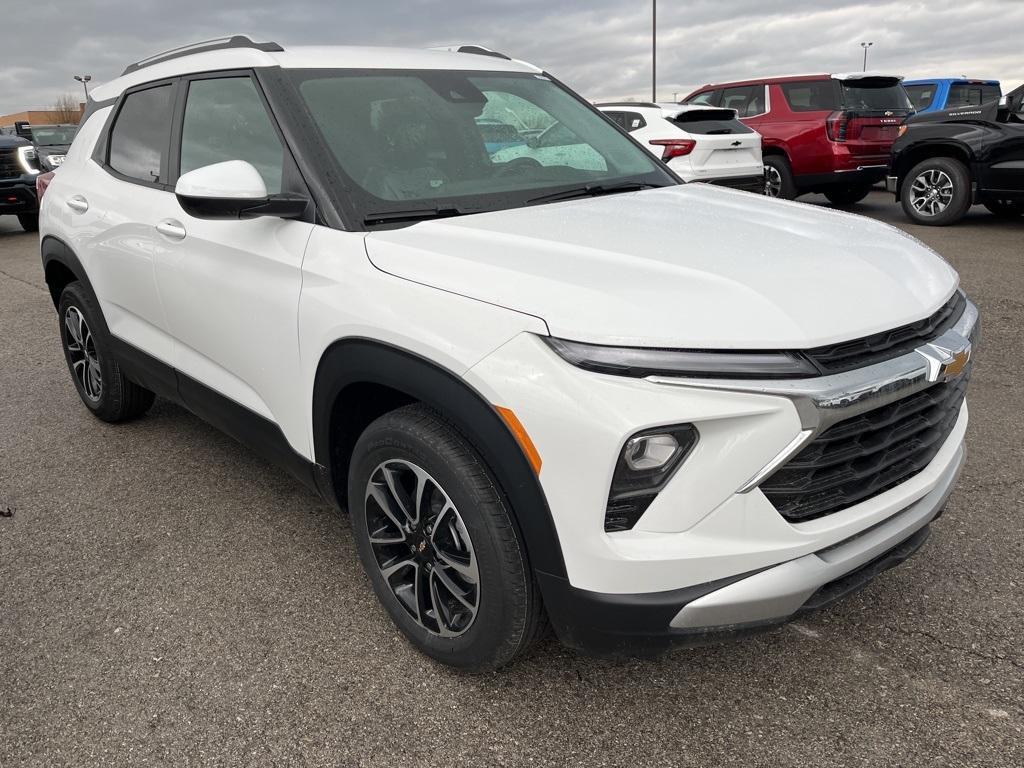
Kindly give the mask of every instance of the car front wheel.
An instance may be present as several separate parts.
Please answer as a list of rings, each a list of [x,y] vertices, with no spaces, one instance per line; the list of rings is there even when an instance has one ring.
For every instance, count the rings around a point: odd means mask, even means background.
[[[970,175],[964,164],[952,158],[937,157],[927,159],[914,166],[903,181],[900,194],[903,210],[913,222],[924,225],[941,226],[952,224],[963,217],[971,205],[971,194]]]
[[[504,498],[477,451],[437,413],[418,403],[378,417],[362,434],[355,447],[349,473],[348,502],[359,555],[377,595],[393,621],[416,648],[444,664],[467,670],[493,669],[505,665],[527,650],[542,631],[543,613],[539,593]]]

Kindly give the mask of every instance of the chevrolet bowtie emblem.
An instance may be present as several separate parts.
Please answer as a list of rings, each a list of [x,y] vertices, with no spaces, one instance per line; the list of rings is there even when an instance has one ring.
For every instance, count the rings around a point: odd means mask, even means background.
[[[957,348],[952,348],[940,343],[930,343],[916,350],[928,360],[928,380],[934,382],[944,382],[956,378],[964,373],[972,356],[972,346],[964,339],[964,346]]]

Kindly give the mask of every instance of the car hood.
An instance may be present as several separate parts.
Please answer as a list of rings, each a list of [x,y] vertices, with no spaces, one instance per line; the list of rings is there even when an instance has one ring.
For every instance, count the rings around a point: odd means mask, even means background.
[[[682,348],[799,349],[852,339],[922,319],[942,306],[959,281],[954,269],[922,243],[888,225],[815,206],[769,199],[748,193],[692,184],[416,223],[406,228],[372,232],[366,239],[367,254],[375,267],[393,275],[543,318],[554,336],[595,343]]]

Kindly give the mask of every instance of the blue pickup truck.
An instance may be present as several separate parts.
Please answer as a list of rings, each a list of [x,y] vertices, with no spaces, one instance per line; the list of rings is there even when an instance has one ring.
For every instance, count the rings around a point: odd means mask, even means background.
[[[925,113],[966,106],[974,106],[993,101],[998,101],[1001,95],[1000,83],[996,80],[991,80],[960,78],[932,78],[903,81],[903,85],[917,113]]]

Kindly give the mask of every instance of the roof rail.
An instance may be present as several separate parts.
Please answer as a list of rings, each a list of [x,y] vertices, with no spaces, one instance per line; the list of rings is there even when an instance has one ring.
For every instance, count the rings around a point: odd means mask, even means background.
[[[493,57],[502,59],[512,61],[511,57],[504,54],[482,46],[469,44],[468,45],[446,46],[441,46],[433,48],[433,50],[473,54]]]
[[[194,43],[160,53],[131,64],[122,72],[122,76],[155,64],[190,55],[203,52],[228,49],[241,48],[253,49],[268,52],[283,52],[283,48],[277,42],[270,42],[256,43],[246,36],[242,35],[220,38]]]

